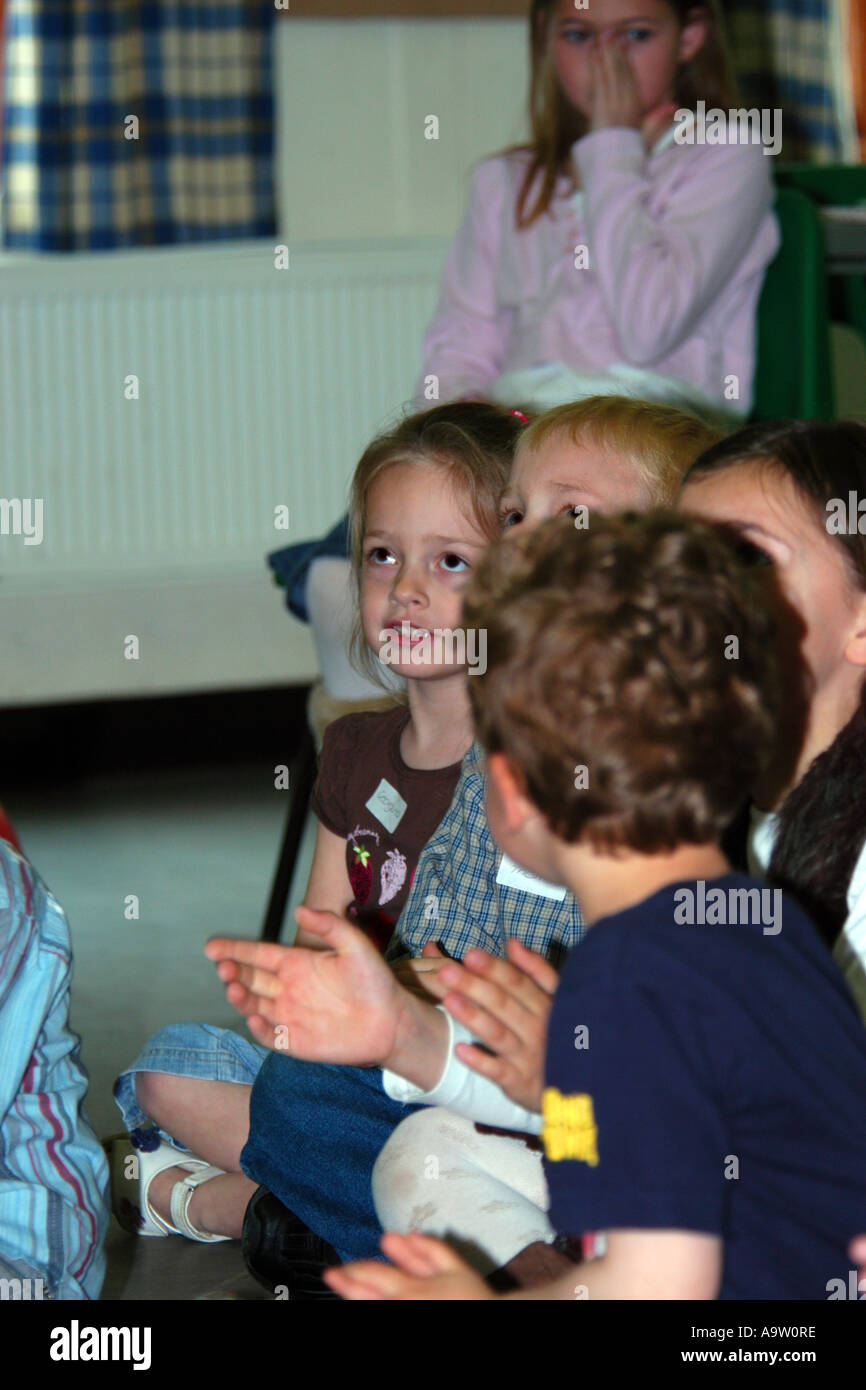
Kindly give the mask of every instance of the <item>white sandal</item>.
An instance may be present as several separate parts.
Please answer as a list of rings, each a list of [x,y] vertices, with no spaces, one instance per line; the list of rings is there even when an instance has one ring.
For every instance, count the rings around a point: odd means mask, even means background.
[[[163,1141],[155,1149],[148,1151],[135,1148],[126,1134],[111,1137],[105,1144],[111,1171],[112,1208],[121,1227],[129,1233],[153,1237],[164,1237],[171,1234],[179,1234],[199,1243],[215,1243],[230,1240],[229,1236],[202,1232],[192,1225],[188,1216],[189,1204],[196,1186],[225,1172]],[[175,1166],[185,1169],[187,1175],[172,1186],[170,1204],[170,1222],[161,1217],[150,1204],[148,1194],[151,1183],[158,1173]],[[127,1170],[128,1159],[134,1155],[137,1160],[135,1178]],[[134,1197],[127,1196],[131,1182],[136,1184]]]

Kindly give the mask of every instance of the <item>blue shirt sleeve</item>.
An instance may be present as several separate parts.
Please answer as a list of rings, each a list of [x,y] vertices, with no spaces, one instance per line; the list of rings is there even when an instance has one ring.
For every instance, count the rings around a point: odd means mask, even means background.
[[[80,1040],[68,1027],[71,952],[65,913],[26,861],[6,845],[0,847],[0,1264],[26,1277],[44,1280],[44,1296],[57,1299],[96,1299],[104,1276],[103,1244],[108,1221],[108,1176],[106,1158],[81,1109],[88,1082],[79,1057]]]
[[[575,971],[574,984],[568,979],[556,997],[549,1036],[544,1112],[545,1169],[550,1190],[552,1223],[559,1233],[573,1235],[612,1229],[680,1229],[721,1235],[724,1228],[728,1184],[734,1174],[725,1118],[717,1101],[704,1043],[709,1020],[643,983]]]

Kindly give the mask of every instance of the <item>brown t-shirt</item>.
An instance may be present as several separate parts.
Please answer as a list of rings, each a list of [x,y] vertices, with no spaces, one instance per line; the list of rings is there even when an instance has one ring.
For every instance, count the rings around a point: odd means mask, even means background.
[[[315,815],[328,830],[345,839],[347,870],[354,896],[347,913],[385,949],[407,897],[420,852],[443,818],[451,802],[462,763],[434,770],[407,767],[400,753],[400,737],[411,716],[407,705],[386,711],[351,714],[334,721],[325,732],[318,776],[311,803]]]

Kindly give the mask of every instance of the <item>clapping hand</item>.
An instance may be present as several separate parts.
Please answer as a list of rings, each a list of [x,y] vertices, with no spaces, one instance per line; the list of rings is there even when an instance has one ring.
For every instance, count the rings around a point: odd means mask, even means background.
[[[301,906],[295,911],[298,925],[321,940],[323,950],[217,937],[206,944],[205,954],[216,963],[230,1003],[247,1018],[249,1029],[260,1044],[305,1059],[360,1066],[384,1064],[395,1044],[404,993],[381,956],[365,934],[335,914]]]
[[[461,1042],[455,1051],[463,1063],[496,1083],[516,1103],[534,1112],[541,1110],[548,1020],[559,978],[547,960],[515,939],[508,939],[506,961],[478,949],[468,951],[462,963],[445,960],[436,973],[425,978],[426,987],[441,1000],[446,1010],[473,1032],[484,1047]]]

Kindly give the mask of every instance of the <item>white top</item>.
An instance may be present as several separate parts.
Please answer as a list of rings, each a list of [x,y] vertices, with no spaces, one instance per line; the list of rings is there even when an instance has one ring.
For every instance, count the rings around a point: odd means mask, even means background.
[[[393,1099],[401,1102],[441,1106],[478,1123],[537,1135],[542,1129],[542,1115],[519,1107],[507,1097],[498,1085],[464,1065],[455,1054],[456,1043],[478,1041],[467,1028],[446,1014],[449,1024],[447,1059],[439,1080],[433,1089],[426,1092],[391,1071],[383,1070],[382,1078],[385,1091]]]
[[[834,958],[842,971],[863,1017],[866,1022],[866,844],[865,842],[850,879],[847,896],[848,915],[833,952]],[[748,844],[748,864],[751,874],[763,877],[769,865],[778,831],[778,814],[761,811],[752,805]]]

